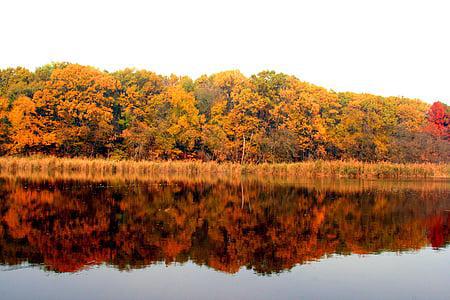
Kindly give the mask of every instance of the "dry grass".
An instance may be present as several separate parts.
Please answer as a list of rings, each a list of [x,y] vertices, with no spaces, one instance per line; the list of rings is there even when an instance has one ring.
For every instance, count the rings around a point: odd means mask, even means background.
[[[339,178],[362,178],[366,179],[381,178],[450,178],[450,164],[398,164],[386,162],[372,163],[367,163],[355,161],[326,161],[320,160],[295,163],[269,164],[253,164],[245,165],[230,163],[224,163],[193,161],[118,161],[102,159],[68,158],[44,157],[0,157],[0,174],[7,175],[20,175],[45,174],[51,176],[69,177],[71,176],[91,178],[102,177],[116,177],[141,178],[157,176],[164,174],[181,174],[187,176],[198,176],[202,175],[215,176],[240,176],[244,175],[267,176],[287,176],[297,178],[320,178],[324,177]]]

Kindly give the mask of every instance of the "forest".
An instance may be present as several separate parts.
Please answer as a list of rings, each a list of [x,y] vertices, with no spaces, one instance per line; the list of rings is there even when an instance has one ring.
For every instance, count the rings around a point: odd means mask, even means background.
[[[248,77],[236,70],[201,76],[194,80],[186,76],[163,76],[146,70],[126,69],[113,72],[103,71],[93,67],[67,63],[50,63],[31,71],[22,67],[0,69],[0,155],[13,156],[26,156],[38,154],[55,156],[144,160],[194,160],[245,163],[295,162],[315,159],[405,162],[450,162],[450,106],[438,101],[430,105],[420,100],[401,97],[384,97],[375,95],[332,91],[300,80],[293,76],[271,71],[264,71]]]

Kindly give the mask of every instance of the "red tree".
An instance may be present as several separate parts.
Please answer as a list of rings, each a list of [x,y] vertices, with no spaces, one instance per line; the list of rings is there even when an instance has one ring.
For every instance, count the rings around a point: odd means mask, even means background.
[[[425,130],[444,139],[449,140],[450,138],[450,134],[449,121],[450,123],[449,107],[441,102],[434,102],[430,108],[427,117],[428,123]]]

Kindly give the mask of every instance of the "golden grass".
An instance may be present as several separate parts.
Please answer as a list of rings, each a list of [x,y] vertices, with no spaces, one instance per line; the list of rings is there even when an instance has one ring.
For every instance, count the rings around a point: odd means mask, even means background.
[[[429,163],[413,164],[399,164],[386,162],[370,163],[355,161],[326,161],[322,160],[293,163],[267,164],[248,164],[244,165],[232,163],[226,163],[191,161],[133,161],[129,160],[119,161],[103,159],[69,158],[43,157],[0,157],[0,175],[19,175],[46,174],[50,176],[70,177],[71,176],[91,178],[106,177],[139,178],[149,178],[166,174],[179,174],[190,177],[195,176],[237,176],[248,175],[269,177],[278,176],[285,176],[302,179],[307,178],[321,178],[325,177],[338,178],[361,178],[365,179],[384,178],[422,178],[445,179],[450,178],[450,164],[433,164]]]

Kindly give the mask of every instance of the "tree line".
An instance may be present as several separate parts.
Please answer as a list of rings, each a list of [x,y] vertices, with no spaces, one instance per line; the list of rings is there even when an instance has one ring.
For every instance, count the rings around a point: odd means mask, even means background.
[[[420,100],[401,97],[383,97],[374,95],[332,91],[300,80],[293,76],[271,71],[264,71],[248,77],[236,70],[201,76],[195,80],[185,76],[164,76],[145,70],[126,69],[113,72],[102,71],[93,67],[67,63],[50,63],[33,71],[20,67],[0,70],[0,155],[22,155],[41,154],[72,157],[78,156],[141,159],[197,159],[247,163],[300,161],[310,159],[355,159],[365,161],[423,162],[450,161],[450,107],[440,101],[430,105]]]

